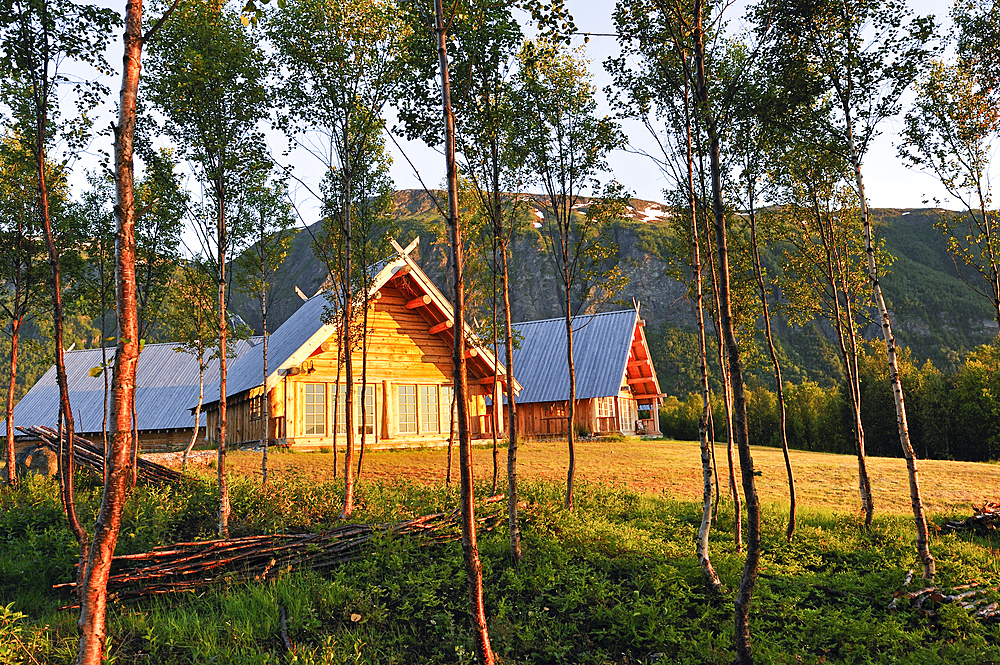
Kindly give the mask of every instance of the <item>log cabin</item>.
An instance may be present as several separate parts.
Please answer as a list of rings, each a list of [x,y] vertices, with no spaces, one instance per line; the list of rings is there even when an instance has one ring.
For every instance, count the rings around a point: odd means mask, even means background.
[[[178,348],[176,343],[145,344],[137,363],[136,392],[136,410],[138,440],[141,452],[158,452],[171,451],[186,448],[194,433],[194,417],[187,407],[197,402],[199,391],[199,368],[196,354]],[[91,375],[91,370],[102,365],[101,348],[66,351],[65,358],[68,384],[76,434],[96,442],[102,440],[104,423],[104,374]],[[57,428],[60,399],[54,364],[32,387],[15,406],[12,419],[15,427],[44,426]],[[238,341],[230,346],[234,362],[251,350],[262,338]],[[204,375],[205,386],[219,385],[218,360],[209,360]],[[198,439],[204,441],[205,419],[199,420]],[[114,361],[115,349],[107,349],[109,367]],[[31,440],[31,436],[19,435],[21,441]],[[5,431],[5,421],[0,431]]]
[[[354,350],[352,363],[356,394],[355,403],[356,445],[364,434],[366,449],[445,445],[451,431],[454,391],[452,354],[453,314],[451,304],[409,256],[417,241],[405,250],[393,241],[398,255],[378,267],[367,299],[368,317],[366,374],[362,388],[363,357],[360,349]],[[268,338],[268,379],[263,377],[263,345],[259,345],[229,367],[227,393],[227,444],[236,445],[265,441],[299,450],[332,449],[345,443],[346,387],[342,362],[338,369],[340,327],[324,321],[324,310],[332,306],[323,292],[307,301]],[[475,343],[475,335],[467,325],[468,408],[472,438],[486,438],[503,431],[503,411],[493,414],[494,398],[506,388],[507,372],[489,349]],[[219,415],[218,386],[205,405],[210,441],[216,438]],[[263,410],[268,409],[268,432],[264,432]],[[356,310],[361,318],[363,303]]]
[[[660,435],[658,410],[662,397],[644,331],[645,322],[639,318],[638,309],[576,316],[572,319],[576,394],[575,425],[578,430],[589,434]],[[524,388],[516,397],[518,433],[527,436],[565,436],[567,427],[567,405],[570,393],[565,318],[516,323],[513,327],[522,340],[513,355],[513,371]]]

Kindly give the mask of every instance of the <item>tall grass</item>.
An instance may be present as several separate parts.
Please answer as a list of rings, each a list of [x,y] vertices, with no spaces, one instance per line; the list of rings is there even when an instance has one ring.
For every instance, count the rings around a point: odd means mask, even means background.
[[[509,559],[503,522],[481,537],[487,609],[494,646],[505,663],[730,663],[733,657],[730,633],[733,596],[743,565],[728,532],[732,521],[725,510],[711,537],[713,560],[727,591],[716,595],[704,585],[694,550],[701,507],[664,496],[640,495],[617,485],[581,484],[573,513],[561,509],[561,486],[536,482],[522,487],[524,561],[515,567]],[[418,540],[382,537],[361,558],[323,574],[285,570],[266,583],[221,582],[206,590],[110,607],[110,663],[473,663],[460,543],[421,545]],[[890,613],[886,606],[916,560],[910,520],[887,516],[866,532],[853,515],[805,511],[793,544],[783,540],[784,516],[778,509],[764,514],[764,559],[751,619],[757,653],[762,663],[932,663],[1000,662],[1000,627],[977,622],[958,607],[929,605]],[[24,662],[67,663],[75,647],[75,613],[55,609],[71,599],[50,586],[71,579],[76,547],[63,524],[54,482],[34,480],[0,494],[0,622],[0,641],[17,639],[20,655],[0,655],[0,663]],[[263,488],[249,479],[231,483],[235,528],[241,533],[319,531],[336,522],[341,486],[291,477]],[[118,553],[143,550],[159,544],[214,536],[213,487],[207,479],[182,489],[136,489],[127,507]],[[1000,582],[999,539],[948,535],[934,540],[941,585]],[[357,521],[388,521],[454,507],[458,498],[442,489],[403,483],[362,485]],[[283,607],[295,654],[284,653],[279,616]],[[93,486],[82,490],[83,508],[91,515],[98,495]]]

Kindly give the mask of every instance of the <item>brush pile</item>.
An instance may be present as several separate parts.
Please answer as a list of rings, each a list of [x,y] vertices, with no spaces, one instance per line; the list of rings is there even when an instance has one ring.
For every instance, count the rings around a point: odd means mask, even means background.
[[[990,587],[973,584],[969,584],[953,587],[949,593],[940,587],[926,587],[910,592],[905,588],[913,581],[914,571],[910,570],[907,574],[903,589],[895,591],[887,609],[892,612],[898,610],[904,603],[908,603],[922,614],[928,616],[935,616],[937,606],[953,603],[968,611],[973,618],[981,621],[1000,622],[1000,603],[992,599],[998,591],[998,587]]]
[[[972,505],[974,514],[964,520],[955,520],[946,522],[942,527],[946,532],[955,531],[972,532],[983,534],[997,530],[1000,526],[1000,502],[986,501],[980,506]]]
[[[136,461],[137,467],[137,478],[140,483],[160,485],[180,482],[184,477],[180,472],[138,457]],[[103,478],[104,460],[104,453],[102,449],[89,441],[74,435],[74,461]],[[43,446],[58,454],[60,446],[60,433],[51,428],[39,426],[17,427],[21,432],[37,438]]]
[[[460,513],[453,511],[435,513],[396,523],[366,524],[347,524],[316,534],[277,534],[183,543],[160,547],[148,552],[114,557],[108,584],[108,600],[124,600],[194,590],[224,579],[230,582],[262,581],[290,569],[320,571],[359,558],[366,546],[379,537],[415,536],[421,539],[421,546],[460,539]],[[488,530],[504,517],[496,507],[491,513],[477,517],[482,529]],[[53,588],[73,588],[76,583],[66,583]],[[487,502],[502,507],[497,496]],[[481,511],[488,504],[480,504]]]

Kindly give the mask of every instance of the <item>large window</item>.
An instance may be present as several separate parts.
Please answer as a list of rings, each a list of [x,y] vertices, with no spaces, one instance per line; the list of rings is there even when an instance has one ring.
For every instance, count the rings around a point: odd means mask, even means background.
[[[326,434],[326,384],[304,384],[304,434],[322,436]]]
[[[417,399],[416,386],[410,385],[400,385],[398,388],[398,414],[399,432],[403,434],[413,434],[417,433]]]
[[[442,428],[447,427],[449,432],[453,421],[452,417],[456,415],[457,406],[454,399],[454,386],[440,386],[440,408],[441,418],[440,423]]]
[[[375,410],[375,385],[370,383],[365,386],[364,396],[365,402],[365,424],[368,434],[374,434]],[[346,433],[346,385],[334,385],[330,388],[336,392],[337,414],[337,433]],[[361,434],[361,385],[355,385],[356,393],[354,401],[354,421],[357,427],[357,432]]]
[[[613,397],[599,397],[597,400],[597,417],[614,417],[614,408]]]
[[[438,392],[438,385],[427,386],[422,384],[419,388],[419,425],[421,433],[436,433],[440,432],[439,423]]]
[[[367,384],[364,388],[364,409],[365,407],[364,422],[365,432],[368,434],[374,434],[375,410],[375,388],[373,384]],[[356,386],[357,392],[355,399],[355,422],[358,423],[358,432],[361,433],[361,426],[362,416],[361,411],[362,397],[361,386]]]

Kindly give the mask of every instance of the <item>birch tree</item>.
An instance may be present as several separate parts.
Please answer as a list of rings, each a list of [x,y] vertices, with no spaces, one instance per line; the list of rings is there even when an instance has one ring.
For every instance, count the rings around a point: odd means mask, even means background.
[[[977,69],[969,59],[963,59],[951,65],[936,61],[918,82],[914,106],[906,116],[900,155],[910,164],[933,174],[952,198],[963,207],[962,215],[942,216],[936,224],[947,238],[949,250],[961,266],[971,269],[979,278],[973,283],[960,268],[958,273],[978,293],[990,302],[996,319],[1000,324],[1000,240],[997,214],[993,207],[990,173],[992,149],[1000,131],[997,91],[992,89],[989,82],[977,76]]]
[[[8,135],[0,144],[0,258],[0,304],[6,319],[3,330],[10,343],[9,370],[5,413],[6,427],[5,455],[7,460],[6,480],[9,485],[16,484],[14,428],[12,417],[18,369],[18,354],[21,328],[36,312],[46,295],[47,269],[44,259],[45,251],[38,222],[37,204],[30,152],[20,139]]]
[[[408,33],[392,0],[328,3],[317,0],[293,0],[275,15],[268,29],[287,74],[284,82],[288,112],[283,122],[296,136],[296,144],[311,153],[326,169],[324,190],[313,194],[323,203],[326,222],[332,225],[325,237],[342,241],[342,250],[314,238],[340,291],[327,293],[339,322],[346,383],[345,402],[346,439],[344,504],[342,517],[350,517],[354,506],[355,400],[353,353],[357,340],[352,338],[356,299],[361,298],[364,322],[361,340],[366,339],[368,292],[357,289],[356,274],[367,275],[375,252],[362,252],[362,265],[356,265],[355,223],[358,213],[366,214],[368,197],[383,195],[384,180],[374,177],[383,162],[384,107],[395,94],[400,47]]]
[[[523,165],[513,140],[518,128],[513,78],[517,65],[516,53],[524,38],[509,3],[492,0],[474,0],[454,5],[449,37],[453,46],[450,59],[452,103],[455,110],[456,154],[466,191],[471,191],[485,237],[483,242],[472,243],[485,251],[485,261],[493,281],[500,280],[500,289],[485,283],[485,290],[466,283],[466,294],[486,305],[485,317],[494,321],[502,299],[504,315],[503,333],[496,321],[482,339],[505,340],[507,376],[513,376],[509,262],[510,245],[522,219],[523,201],[511,192],[521,192],[524,182]],[[395,102],[408,137],[419,138],[430,145],[440,146],[444,138],[438,85],[433,75],[440,62],[433,44],[414,35],[407,50],[407,67],[411,70],[405,81],[406,92]],[[521,558],[517,511],[517,420],[513,383],[505,382],[509,414],[507,422],[508,454],[508,516],[512,558]],[[409,9],[422,11],[416,3]]]
[[[624,207],[623,194],[612,185],[602,191],[599,179],[607,169],[606,155],[625,140],[618,127],[610,118],[598,116],[594,88],[581,53],[569,52],[554,42],[543,40],[526,44],[520,54],[518,93],[523,103],[521,140],[526,167],[532,179],[544,192],[541,200],[544,216],[540,233],[561,288],[560,304],[565,320],[569,396],[566,409],[569,458],[565,507],[572,510],[575,472],[575,422],[576,379],[573,352],[573,318],[596,292],[607,298],[628,282],[617,262],[611,259],[615,251],[606,225],[610,218]],[[586,192],[597,198],[588,201]]]
[[[263,394],[258,397],[263,421],[262,456],[261,464],[262,484],[266,485],[268,478],[268,450],[270,434],[270,409],[267,385],[268,369],[268,308],[274,297],[274,276],[286,258],[294,238],[293,223],[290,206],[287,202],[287,191],[285,182],[261,183],[249,191],[243,214],[248,217],[247,224],[252,245],[239,256],[235,267],[238,289],[246,295],[257,299],[261,314],[263,343]],[[199,362],[201,362],[201,351],[199,347]]]
[[[781,157],[770,175],[776,189],[775,200],[783,207],[772,215],[788,248],[784,253],[784,273],[781,283],[786,302],[785,311],[792,322],[802,324],[820,317],[828,322],[835,332],[846,386],[853,427],[860,497],[866,525],[871,525],[874,514],[874,502],[867,463],[865,432],[862,420],[862,394],[858,361],[862,330],[868,321],[873,302],[865,294],[868,279],[860,223],[860,207],[856,196],[844,180],[847,170],[844,162],[828,151],[818,150],[794,139],[784,144]],[[887,267],[889,261],[882,256],[879,242],[880,264]]]
[[[33,157],[38,217],[48,251],[54,329],[57,383],[59,387],[59,419],[65,426],[65,437],[60,437],[59,470],[60,496],[69,526],[80,547],[76,589],[79,595],[87,569],[87,554],[90,537],[77,515],[75,502],[73,445],[74,425],[64,359],[63,323],[65,318],[59,241],[60,211],[54,204],[58,197],[52,195],[60,186],[60,161],[54,153],[56,138],[66,143],[67,159],[87,142],[90,127],[87,114],[99,100],[104,88],[95,80],[70,81],[63,67],[69,61],[100,71],[108,69],[103,54],[105,43],[103,38],[118,21],[111,11],[90,5],[79,5],[63,0],[17,0],[0,9],[0,62],[5,80],[0,97],[7,119],[21,131]],[[73,89],[70,97],[77,104],[77,120],[63,120],[60,116],[60,98],[68,88]]]
[[[928,545],[928,528],[920,492],[916,460],[910,440],[897,359],[896,341],[892,331],[888,309],[882,292],[871,217],[866,198],[862,165],[863,159],[880,123],[899,112],[901,95],[915,79],[933,50],[930,44],[935,25],[931,17],[914,17],[901,0],[825,0],[817,3],[792,3],[779,14],[777,36],[807,49],[833,100],[835,110],[825,128],[835,138],[837,149],[850,165],[861,214],[869,279],[885,344],[901,446],[907,463],[911,504],[917,535],[917,550],[926,580],[934,578],[935,564]]]
[[[160,38],[152,45],[148,67],[151,98],[166,118],[165,131],[176,143],[180,154],[186,157],[204,191],[204,200],[197,210],[195,229],[218,283],[219,347],[220,370],[218,446],[219,534],[227,538],[230,507],[226,469],[227,367],[229,268],[228,259],[245,239],[245,229],[236,226],[241,220],[235,211],[241,188],[252,173],[271,168],[263,153],[263,137],[257,126],[270,111],[264,81],[266,66],[264,56],[254,37],[241,24],[238,14],[215,0],[193,0],[179,6],[174,19],[164,24]]]
[[[693,306],[698,331],[700,392],[702,408],[698,422],[698,431],[702,469],[702,519],[699,527],[696,553],[706,580],[713,590],[722,590],[722,584],[711,562],[709,547],[709,536],[713,515],[713,442],[710,434],[711,400],[705,316],[705,300],[699,219],[704,209],[696,191],[696,133],[693,96],[689,80],[693,70],[692,43],[676,31],[679,26],[653,7],[637,2],[618,2],[613,16],[623,49],[622,55],[606,62],[605,66],[614,77],[618,93],[613,99],[624,112],[639,119],[655,142],[657,152],[648,156],[674,185],[678,209],[685,222],[677,228],[680,239],[671,253],[679,265],[670,272],[686,282]],[[669,33],[668,48],[663,48],[663,33]]]

